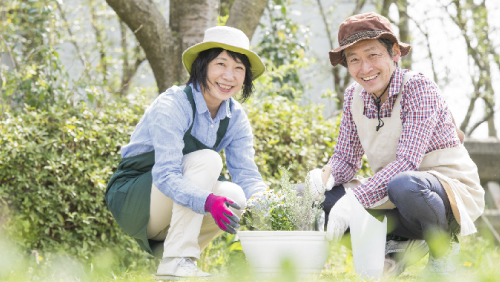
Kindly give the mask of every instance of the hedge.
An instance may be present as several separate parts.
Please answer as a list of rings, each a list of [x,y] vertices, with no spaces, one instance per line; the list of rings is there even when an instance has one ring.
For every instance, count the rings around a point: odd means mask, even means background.
[[[120,147],[125,144],[144,111],[145,104],[126,101],[107,104],[103,109],[95,109],[84,104],[51,106],[47,111],[27,107],[21,112],[9,112],[0,124],[0,226],[4,233],[20,247],[28,251],[37,250],[41,253],[64,253],[90,263],[96,254],[106,250],[120,257],[121,267],[132,268],[141,265],[152,265],[153,258],[140,250],[137,244],[119,229],[104,201],[104,193],[107,182],[115,170],[120,158]],[[320,105],[301,106],[278,95],[249,101],[245,106],[255,134],[256,163],[266,182],[271,185],[276,184],[279,177],[278,165],[289,167],[293,181],[303,181],[308,170],[324,165],[332,152],[338,131],[338,119],[323,120]]]

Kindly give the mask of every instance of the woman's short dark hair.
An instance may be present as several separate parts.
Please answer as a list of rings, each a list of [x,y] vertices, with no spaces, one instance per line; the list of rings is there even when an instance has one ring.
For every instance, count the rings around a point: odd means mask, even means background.
[[[245,76],[243,84],[243,91],[241,100],[242,102],[248,99],[251,95],[254,89],[253,80],[253,75],[251,71],[251,65],[249,60],[247,56],[243,54],[227,50],[220,48],[213,48],[200,52],[199,54],[192,64],[190,76],[187,84],[193,83],[194,87],[197,87],[198,82],[202,88],[208,89],[209,88],[208,84],[207,73],[208,66],[211,61],[218,57],[221,52],[225,50],[234,61],[241,62],[245,67]]]

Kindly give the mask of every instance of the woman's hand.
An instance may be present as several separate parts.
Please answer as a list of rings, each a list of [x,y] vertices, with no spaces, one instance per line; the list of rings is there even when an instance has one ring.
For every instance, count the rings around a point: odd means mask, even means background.
[[[215,194],[210,194],[207,199],[205,205],[205,211],[210,212],[216,223],[219,227],[222,230],[232,234],[236,234],[235,228],[239,228],[239,218],[231,212],[228,207],[230,206],[236,209],[241,209],[241,207],[228,198],[214,195]]]

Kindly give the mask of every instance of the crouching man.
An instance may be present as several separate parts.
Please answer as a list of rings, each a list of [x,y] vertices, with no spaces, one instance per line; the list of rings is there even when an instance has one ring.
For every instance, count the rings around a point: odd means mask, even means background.
[[[327,216],[327,238],[338,242],[348,228],[351,208],[349,198],[354,198],[375,216],[388,218],[388,240],[386,246],[386,262],[384,271],[386,275],[398,276],[409,265],[417,261],[430,252],[427,270],[438,275],[445,275],[455,270],[454,259],[458,257],[460,246],[456,235],[467,236],[477,231],[473,223],[484,211],[484,191],[480,185],[477,168],[462,144],[463,133],[457,129],[449,108],[435,83],[421,74],[400,68],[397,62],[410,51],[410,45],[400,42],[394,34],[387,18],[374,13],[368,13],[348,17],[340,26],[338,36],[340,47],[330,52],[330,60],[333,66],[340,64],[346,68],[355,81],[345,92],[345,98],[337,146],[331,159],[322,170],[314,170],[309,174],[319,193],[326,187],[324,207]],[[374,175],[368,179],[355,178],[355,174],[360,170],[362,157],[365,152]]]

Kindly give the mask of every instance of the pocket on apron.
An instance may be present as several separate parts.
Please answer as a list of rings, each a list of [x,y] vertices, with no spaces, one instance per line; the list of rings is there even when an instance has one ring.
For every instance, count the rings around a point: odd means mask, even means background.
[[[125,187],[128,181],[124,178],[115,181],[108,191],[105,196],[105,200],[109,209],[117,222],[119,220],[121,208],[126,196],[126,193],[129,187]],[[123,187],[124,189],[119,190]]]
[[[135,238],[148,223],[149,219],[151,190],[152,184],[152,177],[151,172],[147,172],[140,175],[140,176],[129,179],[122,185],[117,185],[116,191],[112,200],[113,211],[112,212],[117,222],[126,234]]]

